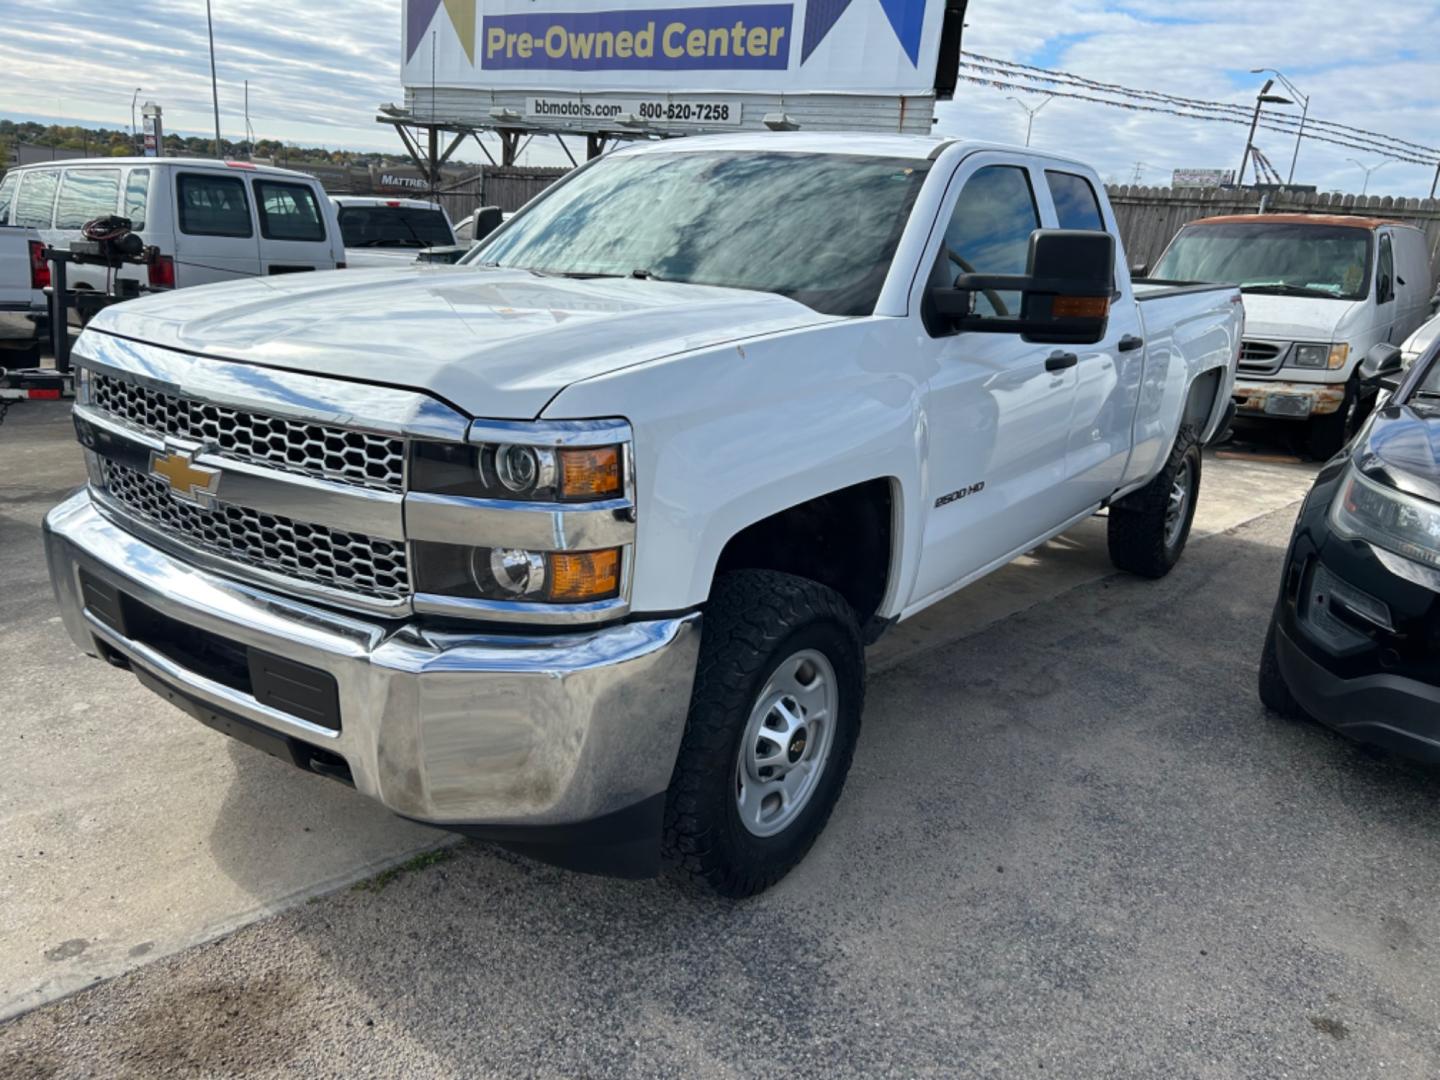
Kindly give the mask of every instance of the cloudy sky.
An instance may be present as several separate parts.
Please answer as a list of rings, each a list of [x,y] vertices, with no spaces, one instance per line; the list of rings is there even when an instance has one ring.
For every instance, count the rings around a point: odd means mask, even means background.
[[[1137,0],[971,0],[965,46],[973,52],[1075,72],[1090,78],[1199,98],[1251,102],[1261,79],[1248,73],[1254,67],[1278,67],[1311,98],[1311,115],[1440,146],[1440,58],[1435,47],[1440,0]],[[129,127],[132,93],[163,103],[170,131],[205,132],[212,128],[204,0],[0,0],[0,117]],[[400,0],[214,0],[223,128],[227,137],[240,138],[243,79],[251,81],[251,119],[257,135],[336,147],[397,150],[396,140],[372,121],[376,104],[399,99]],[[1243,148],[1245,129],[1057,99],[1036,116],[1034,144],[1088,159],[1109,179],[1163,183],[1173,167],[1235,168]],[[1024,139],[1025,113],[999,89],[962,85],[954,102],[940,105],[940,132],[1013,142]],[[1327,189],[1358,190],[1364,174],[1348,157],[1376,166],[1382,155],[1306,142],[1295,179]],[[1372,173],[1371,193],[1422,196],[1429,192],[1434,168],[1391,162]],[[1259,144],[1284,173],[1294,141],[1268,133]],[[536,162],[563,161],[558,149],[531,151]]]

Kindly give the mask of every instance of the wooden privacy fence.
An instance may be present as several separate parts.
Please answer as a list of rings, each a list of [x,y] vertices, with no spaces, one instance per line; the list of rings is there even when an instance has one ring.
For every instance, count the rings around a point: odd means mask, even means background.
[[[482,206],[499,206],[503,211],[514,212],[569,171],[565,168],[546,168],[486,166],[471,176],[442,185],[437,194],[437,198],[453,222],[458,222]]]
[[[1175,189],[1112,184],[1107,188],[1129,261],[1153,267],[1166,246],[1183,224],[1200,218],[1228,214],[1251,214],[1263,212],[1272,213],[1332,214],[1386,218],[1416,225],[1425,231],[1431,259],[1432,281],[1440,277],[1440,200],[1313,193],[1271,192],[1263,195],[1252,191],[1229,189]]]

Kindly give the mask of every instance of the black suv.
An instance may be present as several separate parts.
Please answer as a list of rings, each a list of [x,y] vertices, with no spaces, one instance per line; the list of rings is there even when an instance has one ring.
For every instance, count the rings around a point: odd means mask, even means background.
[[[1291,716],[1307,715],[1353,738],[1440,764],[1440,346],[1438,342],[1401,377],[1399,351],[1388,345],[1375,346],[1362,365],[1362,378],[1389,386],[1400,379],[1393,395],[1346,447],[1322,469],[1303,506],[1291,540],[1279,597],[1264,647],[1259,678],[1260,698],[1272,711]]]

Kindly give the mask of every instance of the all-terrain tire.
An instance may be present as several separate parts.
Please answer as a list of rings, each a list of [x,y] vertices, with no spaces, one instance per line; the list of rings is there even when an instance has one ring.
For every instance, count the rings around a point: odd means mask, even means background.
[[[734,899],[755,894],[776,883],[804,857],[828,821],[849,770],[859,732],[865,685],[863,645],[855,614],[840,594],[813,581],[778,572],[745,570],[725,574],[717,580],[705,612],[699,661],[686,727],[667,797],[662,847],[666,860],[692,881]],[[772,836],[757,836],[742,823],[738,806],[738,767],[742,742],[761,695],[780,666],[797,653],[818,651],[832,667],[838,696],[828,753],[807,800],[784,830]]]
[[[1185,426],[1180,431],[1164,468],[1148,485],[1111,506],[1108,519],[1108,545],[1111,561],[1119,569],[1144,577],[1158,579],[1168,574],[1183,553],[1192,525],[1201,485],[1201,454],[1197,435],[1193,427]],[[1172,498],[1182,477],[1187,477],[1188,492],[1177,517],[1172,515]]]
[[[1291,693],[1279,665],[1276,642],[1277,629],[1275,621],[1272,617],[1262,651],[1258,675],[1258,691],[1261,702],[1271,712],[1286,719],[1299,719],[1305,714]]]

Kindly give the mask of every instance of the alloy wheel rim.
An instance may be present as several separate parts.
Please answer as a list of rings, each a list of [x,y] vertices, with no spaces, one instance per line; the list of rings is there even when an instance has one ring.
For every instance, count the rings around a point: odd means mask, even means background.
[[[1190,462],[1186,460],[1182,464],[1174,480],[1168,499],[1165,521],[1165,541],[1167,548],[1174,548],[1178,542],[1186,520],[1191,499],[1192,471]]]
[[[829,762],[838,714],[838,686],[833,667],[823,654],[813,649],[795,653],[779,664],[755,700],[741,740],[735,771],[735,799],[740,821],[749,834],[768,838],[786,830],[802,812],[818,787]]]

